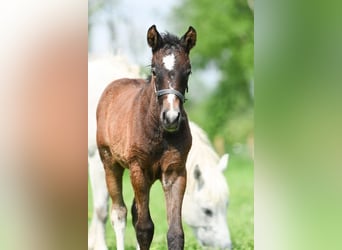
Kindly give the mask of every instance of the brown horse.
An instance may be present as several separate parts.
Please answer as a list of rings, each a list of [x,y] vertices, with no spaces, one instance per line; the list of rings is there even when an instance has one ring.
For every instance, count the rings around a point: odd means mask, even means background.
[[[138,248],[142,250],[149,249],[154,233],[154,227],[149,210],[149,195],[151,186],[157,179],[161,181],[165,195],[169,228],[167,235],[168,249],[176,250],[184,248],[184,234],[181,219],[182,202],[186,184],[186,171],[185,164],[192,140],[187,117],[183,105],[191,68],[189,57],[189,53],[196,43],[196,31],[191,26],[180,39],[170,34],[160,34],[154,25],[149,28],[147,35],[147,41],[152,50],[151,76],[148,81],[141,79],[122,79],[112,82],[105,90],[99,102],[97,110],[97,143],[105,171],[107,187],[112,200],[111,220],[115,230],[118,250],[124,249],[124,234],[126,223],[127,212],[122,193],[122,178],[125,167],[130,170],[130,178],[134,191],[134,198],[132,208],[132,217],[138,243]]]

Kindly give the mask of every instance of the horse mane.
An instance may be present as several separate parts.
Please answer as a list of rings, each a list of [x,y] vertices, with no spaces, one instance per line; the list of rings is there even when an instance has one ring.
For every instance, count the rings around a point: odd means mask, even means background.
[[[172,34],[168,32],[164,32],[166,33],[161,33],[161,36],[164,44],[163,47],[165,48],[169,48],[176,47],[180,45],[180,40],[177,36]]]
[[[197,125],[189,120],[189,123],[193,140],[191,149],[189,153],[186,166],[187,166],[188,175],[193,175],[197,164],[202,174],[202,178],[204,179],[208,186],[215,187],[216,192],[212,192],[213,188],[208,188],[205,190],[211,193],[207,195],[213,201],[221,200],[225,196],[229,196],[229,190],[224,176],[220,169],[217,167],[220,159],[219,155],[215,151],[208,137],[204,131]],[[188,178],[186,193],[190,193],[194,192],[195,185],[196,183],[195,178],[192,176]]]
[[[202,162],[207,163],[205,162],[213,163],[218,164],[219,160],[219,156],[218,155],[213,148],[213,147],[207,135],[198,125],[193,122],[189,121],[190,129],[191,127],[191,132],[193,135],[193,145],[191,149],[195,154],[193,155],[196,155],[196,159],[194,159],[194,160]],[[198,156],[204,156],[199,160],[198,160]],[[210,164],[211,168],[212,167],[214,165]],[[196,164],[192,164],[190,165],[194,165]]]

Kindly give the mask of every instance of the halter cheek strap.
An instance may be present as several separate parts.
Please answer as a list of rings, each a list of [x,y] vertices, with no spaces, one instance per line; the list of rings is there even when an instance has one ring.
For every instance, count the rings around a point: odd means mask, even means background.
[[[168,94],[173,94],[177,96],[182,102],[183,104],[186,100],[183,94],[180,92],[174,89],[164,89],[156,91],[157,98],[159,98],[161,96]]]

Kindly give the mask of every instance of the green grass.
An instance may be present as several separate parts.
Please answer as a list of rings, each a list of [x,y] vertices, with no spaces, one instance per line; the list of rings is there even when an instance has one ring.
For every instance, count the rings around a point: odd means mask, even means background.
[[[254,217],[253,178],[253,164],[251,160],[241,157],[231,155],[228,168],[225,173],[230,189],[230,203],[228,211],[228,219],[231,236],[233,243],[233,249],[243,250],[254,249],[254,242],[253,238],[254,230]],[[150,197],[150,205],[151,215],[155,225],[155,232],[151,247],[151,250],[162,250],[167,249],[166,237],[167,227],[164,196],[160,182],[158,181],[152,186]],[[128,213],[125,243],[126,250],[135,250],[136,241],[130,213]],[[190,228],[183,222],[185,237],[185,250],[198,250],[203,249],[197,242]],[[133,191],[129,180],[128,171],[125,171],[123,186],[125,201],[129,211],[133,198]],[[108,219],[106,227],[107,232],[106,236],[107,244],[110,250],[116,249],[115,244],[115,235]],[[90,222],[92,214],[92,195],[88,184],[88,226]]]
[[[229,166],[225,173],[226,178],[227,178],[230,190],[230,203],[228,211],[228,219],[231,236],[233,243],[233,249],[243,250],[254,249],[254,166],[252,161],[248,159],[231,156],[229,160]]]

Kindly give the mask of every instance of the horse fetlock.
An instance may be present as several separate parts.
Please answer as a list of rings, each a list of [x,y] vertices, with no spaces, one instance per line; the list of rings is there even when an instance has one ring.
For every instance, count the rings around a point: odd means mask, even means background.
[[[147,221],[149,222],[141,223],[137,222],[135,226],[137,239],[141,250],[145,249],[149,249],[151,243],[153,238],[154,232],[154,225],[152,221]]]
[[[170,229],[167,234],[168,249],[171,250],[183,250],[184,248],[184,233],[182,229],[174,230]]]

